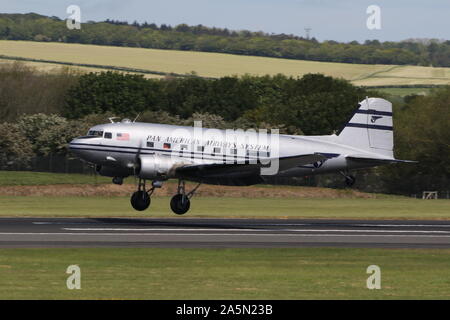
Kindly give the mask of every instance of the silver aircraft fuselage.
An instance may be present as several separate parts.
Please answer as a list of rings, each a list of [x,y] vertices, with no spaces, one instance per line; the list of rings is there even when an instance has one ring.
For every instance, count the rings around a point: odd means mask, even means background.
[[[98,165],[117,169],[117,175],[132,175],[137,154],[144,155],[158,154],[166,156],[175,156],[185,160],[187,164],[234,163],[270,158],[272,149],[260,149],[258,144],[245,147],[233,140],[229,141],[223,139],[217,148],[214,144],[208,143],[213,138],[207,137],[197,143],[183,143],[184,136],[176,133],[189,132],[194,137],[194,127],[189,127],[146,123],[121,122],[98,125],[92,128],[90,132],[101,132],[102,135],[89,135],[74,139],[70,144],[70,150],[83,160]],[[350,154],[365,154],[371,157],[375,157],[379,155],[342,144],[337,135],[323,136],[301,136],[279,135],[279,158],[291,157],[301,154],[309,154],[320,153],[326,155],[328,159],[308,164],[296,166],[278,172],[274,176],[297,177],[349,170],[373,166],[367,163],[362,164],[353,162],[345,157]],[[226,130],[217,130],[219,136],[226,138]],[[105,133],[110,133],[112,138],[105,138]],[[126,134],[127,138],[117,137],[118,133],[122,135]],[[272,141],[273,135],[268,134],[268,139]],[[210,129],[200,129],[206,131]],[[182,145],[187,147],[182,149]]]

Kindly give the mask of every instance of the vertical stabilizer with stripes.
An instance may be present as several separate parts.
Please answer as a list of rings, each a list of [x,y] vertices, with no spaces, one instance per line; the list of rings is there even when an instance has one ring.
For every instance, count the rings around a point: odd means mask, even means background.
[[[379,98],[367,98],[359,103],[359,107],[356,111],[353,116],[339,135],[341,142],[348,145],[371,152],[377,153],[388,157],[393,158],[393,132],[392,109],[392,105],[389,101]]]

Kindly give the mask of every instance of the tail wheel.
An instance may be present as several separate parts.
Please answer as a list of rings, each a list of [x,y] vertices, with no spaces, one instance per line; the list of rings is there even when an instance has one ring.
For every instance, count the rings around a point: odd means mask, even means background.
[[[352,187],[355,183],[356,182],[356,178],[353,176],[349,175],[345,177],[345,182],[348,187]]]
[[[183,215],[184,214],[189,210],[190,206],[190,202],[189,198],[185,195],[181,194],[177,194],[171,198],[170,206],[173,212],[179,215]]]
[[[150,205],[151,201],[151,199],[147,192],[143,191],[135,191],[131,197],[130,201],[133,208],[138,211],[143,211],[147,209]]]

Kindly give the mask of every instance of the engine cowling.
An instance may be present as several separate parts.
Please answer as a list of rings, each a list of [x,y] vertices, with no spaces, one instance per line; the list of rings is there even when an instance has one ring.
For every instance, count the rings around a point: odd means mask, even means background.
[[[175,157],[156,154],[151,155],[142,155],[138,157],[137,162],[136,175],[143,179],[158,179],[163,180],[175,177],[175,172],[176,168],[191,163],[184,159]]]
[[[130,170],[126,170],[119,168],[112,167],[106,166],[98,165],[94,168],[99,175],[109,177],[127,177],[131,174]]]

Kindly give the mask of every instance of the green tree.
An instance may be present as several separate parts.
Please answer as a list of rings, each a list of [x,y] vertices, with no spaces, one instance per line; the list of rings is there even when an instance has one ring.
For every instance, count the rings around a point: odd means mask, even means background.
[[[0,123],[0,169],[16,168],[18,166],[27,166],[34,155],[32,145],[25,137],[17,124],[5,123]]]
[[[74,137],[84,135],[86,132],[85,127],[78,122],[70,121],[62,117],[55,115],[35,114],[33,115],[25,115],[19,118],[17,125],[22,137],[32,146],[33,152],[37,155],[45,155],[59,153],[65,153],[67,150],[67,145]]]
[[[72,119],[79,118],[92,113],[104,113],[110,111],[118,115],[133,117],[146,110],[155,110],[158,103],[159,96],[158,95],[160,82],[145,79],[142,75],[124,74],[116,72],[103,72],[99,74],[91,73],[81,76],[77,84],[70,88],[67,94],[63,111],[63,115]]]
[[[417,96],[404,106],[395,110],[394,116],[396,157],[400,159],[417,160],[418,164],[401,164],[383,168],[381,176],[386,185],[387,191],[408,194],[420,194],[424,189],[435,190],[449,190],[450,186],[450,127],[449,123],[450,115],[450,87],[445,89],[437,90],[429,96]]]

